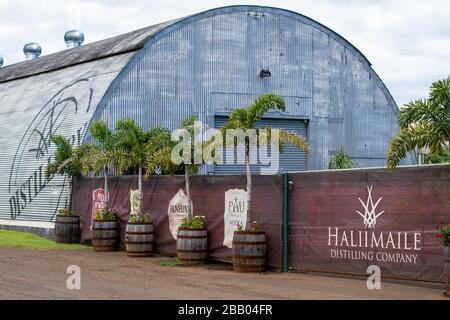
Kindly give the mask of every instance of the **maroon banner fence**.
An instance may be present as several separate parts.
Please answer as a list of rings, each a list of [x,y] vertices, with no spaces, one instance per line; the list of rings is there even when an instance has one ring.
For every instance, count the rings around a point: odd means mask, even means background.
[[[289,265],[293,270],[366,275],[367,267],[371,265],[379,265],[383,276],[388,277],[432,281],[443,281],[443,249],[436,237],[436,225],[442,222],[450,224],[450,166],[425,166],[419,167],[399,168],[392,172],[385,169],[375,169],[290,173],[289,180],[293,182],[293,188],[289,192],[289,234],[288,241]],[[194,176],[192,180],[191,190],[194,206],[194,214],[206,216],[209,238],[208,253],[210,258],[225,261],[231,261],[231,249],[223,246],[224,230],[225,192],[230,189],[245,188],[245,176]],[[268,243],[268,265],[281,269],[282,259],[282,180],[280,176],[253,176],[253,217],[267,233]],[[171,254],[176,254],[176,243],[170,232],[167,211],[170,200],[184,184],[183,177],[156,176],[144,182],[143,210],[152,215],[155,224],[156,252]],[[82,223],[82,240],[88,240],[92,238],[91,225],[92,191],[103,186],[103,179],[82,178],[75,182],[74,210],[80,214]],[[137,178],[130,176],[110,178],[111,207],[119,213],[122,239],[130,210],[129,191],[137,188]]]
[[[245,176],[196,176],[192,177],[191,190],[193,205],[195,215],[205,215],[208,231],[208,253],[210,258],[225,261],[231,261],[231,249],[223,246],[224,232],[225,192],[229,189],[239,188],[245,189]],[[253,200],[253,216],[267,233],[268,251],[268,265],[280,268],[281,264],[281,178],[277,176],[255,176],[252,181],[254,185]],[[143,202],[144,211],[151,214],[155,225],[155,250],[160,253],[171,254],[176,254],[176,242],[169,231],[169,222],[167,213],[169,202],[179,189],[184,187],[184,177],[178,176],[172,177],[156,176],[150,178],[143,186],[144,191]],[[92,236],[91,225],[92,191],[103,186],[103,179],[82,178],[75,182],[75,189],[74,210],[80,214],[82,223],[82,240],[90,240]],[[122,239],[122,246],[124,242],[125,227],[130,211],[130,189],[137,189],[137,177],[129,176],[115,177],[109,179],[111,207],[119,213]]]
[[[398,278],[433,281],[443,281],[443,249],[441,244],[436,238],[436,226],[441,222],[450,223],[450,166],[407,167],[391,171],[383,169],[316,172],[307,172],[299,174],[290,174],[289,178],[295,185],[289,196],[290,217],[289,222],[289,258],[290,266],[299,271],[321,271],[335,273],[366,274],[368,265],[376,265],[380,267],[382,276]]]

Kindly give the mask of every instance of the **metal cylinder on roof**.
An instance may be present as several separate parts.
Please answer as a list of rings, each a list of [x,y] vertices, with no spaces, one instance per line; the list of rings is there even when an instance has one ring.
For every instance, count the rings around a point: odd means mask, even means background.
[[[84,41],[84,33],[79,30],[71,30],[67,32],[66,32],[64,36],[64,39],[66,43],[68,48],[71,48],[80,47]]]
[[[42,49],[40,45],[34,42],[30,43],[25,44],[23,51],[26,57],[26,60],[29,60],[37,58],[41,55],[42,51]]]

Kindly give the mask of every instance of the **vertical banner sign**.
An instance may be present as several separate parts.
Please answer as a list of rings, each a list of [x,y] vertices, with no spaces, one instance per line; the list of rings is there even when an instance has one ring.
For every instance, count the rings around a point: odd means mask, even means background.
[[[92,230],[93,221],[96,217],[96,211],[99,209],[105,208],[105,190],[101,188],[99,188],[92,191],[92,200],[93,202],[91,216],[91,225],[90,229]]]
[[[247,221],[247,191],[240,189],[231,189],[225,192],[225,201],[224,224],[224,240],[223,245],[229,248],[232,248],[232,244],[233,236],[234,232],[238,225],[245,226]]]
[[[142,196],[139,191],[140,190],[130,190],[130,202],[131,206],[130,209],[130,213],[131,215],[139,213],[138,212],[138,211],[140,204],[142,200]]]
[[[171,200],[170,199],[168,210],[169,228],[173,238],[176,240],[177,238],[178,229],[181,225],[183,219],[187,217],[189,213],[193,212],[192,204],[187,196],[181,188]]]

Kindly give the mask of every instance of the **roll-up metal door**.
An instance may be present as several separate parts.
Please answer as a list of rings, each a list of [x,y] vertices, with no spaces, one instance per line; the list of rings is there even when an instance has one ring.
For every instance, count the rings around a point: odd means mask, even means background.
[[[283,153],[280,153],[279,166],[279,172],[288,171],[286,172],[295,171],[307,171],[307,156],[306,152],[289,143],[285,147]],[[295,132],[307,139],[307,120],[299,119],[267,118],[262,120],[257,123],[257,127],[270,126],[274,128],[283,129],[287,131]],[[225,163],[227,151],[232,151],[228,148],[225,148],[223,154],[224,164],[220,165],[215,165],[215,175],[245,174],[245,165],[239,164],[229,164]],[[215,116],[214,127],[219,129],[229,118],[225,116]],[[258,164],[252,164],[252,173],[259,174],[261,167],[268,167],[268,165],[262,166],[258,160]]]

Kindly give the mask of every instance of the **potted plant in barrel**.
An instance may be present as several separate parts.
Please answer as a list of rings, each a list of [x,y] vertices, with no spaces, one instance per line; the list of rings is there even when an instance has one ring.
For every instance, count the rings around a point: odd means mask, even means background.
[[[182,129],[186,130],[191,143],[190,157],[184,157],[180,159],[183,166],[184,171],[186,195],[189,203],[189,207],[187,217],[183,219],[181,226],[178,228],[177,239],[177,258],[185,265],[198,265],[206,263],[207,253],[208,234],[205,224],[205,217],[203,216],[193,215],[193,210],[190,183],[190,175],[197,172],[200,164],[194,162],[195,155],[194,144],[196,143],[200,144],[202,150],[206,145],[201,141],[195,141],[195,128],[197,117],[193,116],[183,121],[181,125]]]
[[[444,294],[448,296],[450,295],[450,224],[446,224],[448,225],[437,226],[438,231],[437,238],[439,239],[444,246],[444,271],[445,283]]]
[[[80,226],[80,218],[72,210],[72,192],[73,178],[82,175],[82,159],[88,151],[89,147],[90,146],[84,145],[77,147],[73,147],[69,140],[63,136],[59,135],[51,136],[51,141],[56,145],[56,149],[54,159],[46,168],[45,174],[47,179],[50,180],[55,174],[66,175],[67,193],[67,198],[66,207],[59,210],[55,220],[54,237],[56,242],[61,243],[70,243],[79,242]]]
[[[252,190],[251,167],[251,147],[257,147],[251,145],[254,141],[247,137],[244,141],[245,162],[246,170],[247,212],[246,225],[238,227],[233,236],[232,256],[234,272],[261,272],[264,270],[266,251],[266,236],[260,225],[252,221]],[[259,145],[267,144],[278,148],[282,151],[285,144],[289,142],[309,153],[309,146],[305,139],[293,132],[288,132],[283,130],[273,131],[274,129],[270,127],[263,127],[256,129],[258,121],[262,119],[265,113],[271,110],[285,111],[285,102],[282,97],[272,94],[266,94],[259,97],[246,109],[241,108],[233,110],[228,120],[221,129],[223,137],[226,137],[226,131],[230,129],[235,130],[247,130],[254,129],[257,136],[256,144]],[[238,141],[226,141],[228,146],[236,145]],[[278,146],[276,139],[276,132],[278,132]]]
[[[170,167],[170,153],[172,144],[169,129],[158,127],[151,128],[147,132],[132,119],[123,119],[117,121],[116,125],[117,147],[124,151],[120,156],[122,159],[117,161],[118,166],[123,170],[128,170],[132,168],[138,168],[138,188],[137,197],[132,202],[132,211],[126,227],[126,251],[129,256],[138,257],[150,256],[153,250],[154,236],[154,226],[150,213],[144,213],[142,204],[143,194],[143,179],[148,177],[158,171]]]
[[[96,211],[95,218],[93,222],[93,235],[92,242],[94,251],[114,251],[118,248],[119,234],[119,221],[117,213],[107,208],[101,208]]]
[[[95,251],[112,251],[117,249],[119,236],[119,221],[117,212],[110,209],[108,175],[108,169],[109,165],[113,165],[117,167],[116,172],[119,176],[122,172],[119,170],[122,168],[120,160],[126,158],[123,150],[117,147],[117,138],[109,128],[106,123],[100,122],[94,122],[90,128],[92,137],[96,143],[91,144],[89,150],[83,160],[83,170],[85,174],[91,172],[96,175],[103,171],[104,177],[105,203],[104,208],[97,210],[93,222],[92,231],[93,229],[93,245]]]

